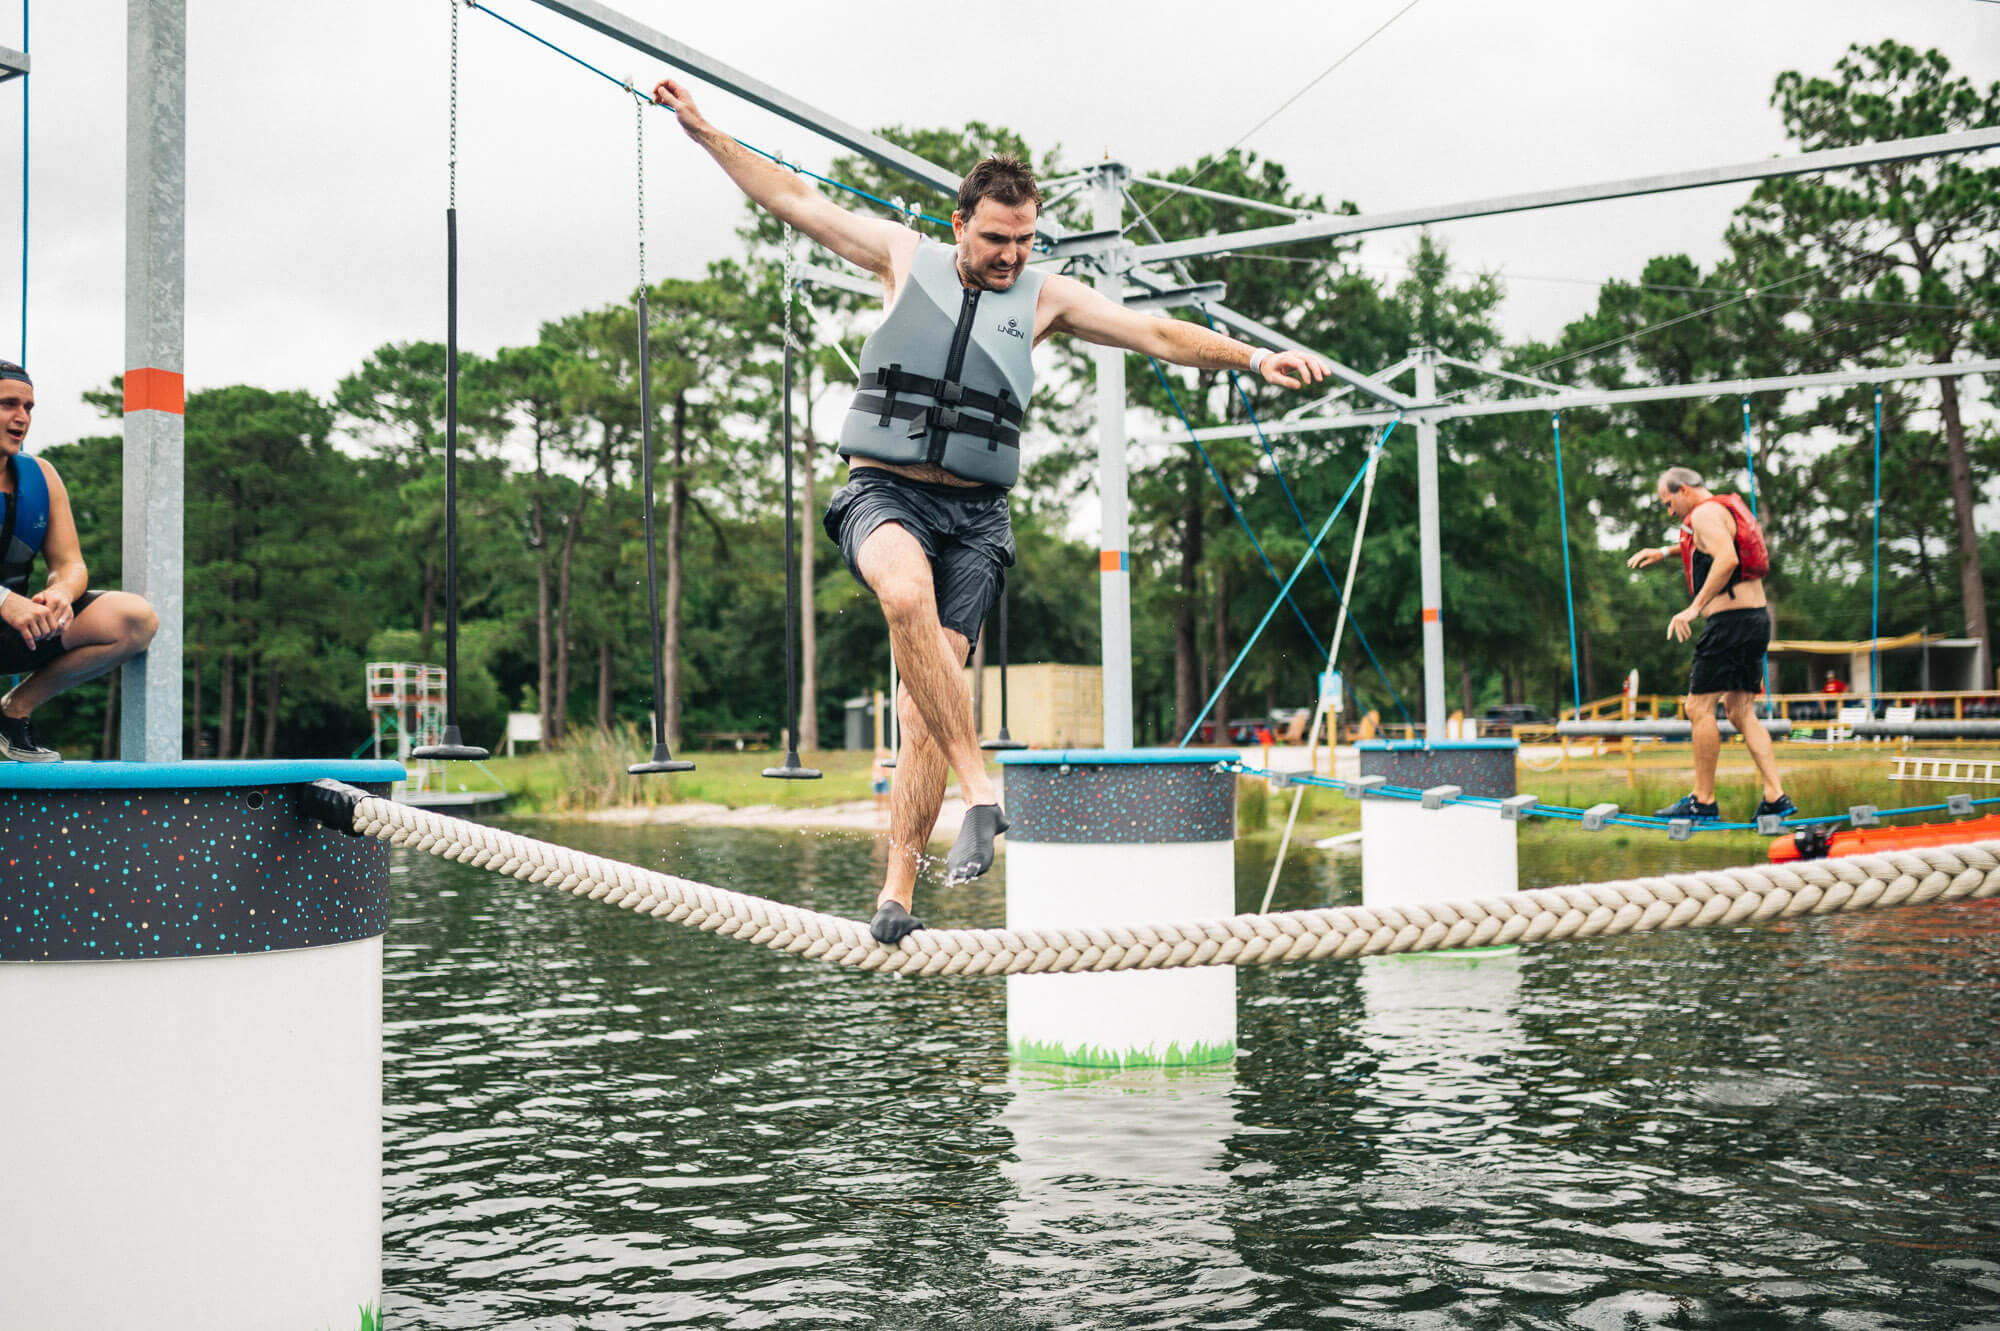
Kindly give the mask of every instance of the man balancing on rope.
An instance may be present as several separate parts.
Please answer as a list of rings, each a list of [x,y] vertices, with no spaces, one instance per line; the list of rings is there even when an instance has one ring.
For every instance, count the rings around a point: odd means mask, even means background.
[[[703,118],[685,85],[663,79],[653,93],[756,205],[882,281],[889,314],[860,353],[861,384],[843,426],[839,451],[850,463],[849,483],[833,495],[823,523],[851,570],[882,604],[903,683],[897,702],[905,742],[892,794],[889,868],[870,932],[890,945],[923,924],[910,914],[920,857],[941,807],[947,776],[955,771],[968,809],[947,863],[947,880],[958,883],[984,874],[992,865],[994,838],[1009,826],[982,763],[970,696],[959,672],[1015,558],[1006,494],[1018,479],[1021,427],[1033,390],[1032,347],[1058,333],[1200,369],[1253,369],[1271,384],[1294,389],[1322,380],[1328,367],[1306,352],[1269,353],[1194,325],[1130,312],[1074,279],[1028,267],[1040,205],[1040,192],[1029,168],[1009,156],[983,160],[961,184],[952,222],[956,246],[930,241],[895,221],[860,216],[838,207],[795,173],[754,154]]]
[[[1678,554],[1693,601],[1670,620],[1667,633],[1677,641],[1688,641],[1695,618],[1706,615],[1706,626],[1694,647],[1690,686],[1684,705],[1691,724],[1695,766],[1694,791],[1658,813],[1659,817],[1704,822],[1720,820],[1714,785],[1722,738],[1714,715],[1718,701],[1746,744],[1764,784],[1756,816],[1796,814],[1796,807],[1783,790],[1770,737],[1755,714],[1754,699],[1763,684],[1764,660],[1772,629],[1762,580],[1770,570],[1768,553],[1759,524],[1738,496],[1712,494],[1694,470],[1676,466],[1660,475],[1655,494],[1681,526],[1678,545],[1642,549],[1628,559],[1628,568],[1646,568]]]
[[[133,593],[88,591],[88,577],[65,486],[53,467],[23,451],[35,403],[32,381],[23,366],[0,359],[0,555],[0,675],[27,675],[0,699],[0,757],[26,762],[57,762],[61,754],[36,743],[29,718],[37,707],[73,685],[103,674],[147,648],[157,630],[158,620],[148,602]],[[38,554],[50,567],[45,587],[30,594],[27,586]]]

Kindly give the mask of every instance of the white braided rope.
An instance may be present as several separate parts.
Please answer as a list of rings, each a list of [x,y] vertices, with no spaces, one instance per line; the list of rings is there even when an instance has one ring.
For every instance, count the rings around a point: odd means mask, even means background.
[[[2000,841],[1544,889],[1423,906],[1334,908],[1149,925],[1009,930],[919,930],[891,949],[874,941],[865,923],[799,908],[610,860],[372,796],[355,806],[354,827],[366,836],[773,949],[870,970],[913,975],[989,975],[1261,964],[1614,936],[1645,931],[1748,925],[1813,915],[2000,896]]]

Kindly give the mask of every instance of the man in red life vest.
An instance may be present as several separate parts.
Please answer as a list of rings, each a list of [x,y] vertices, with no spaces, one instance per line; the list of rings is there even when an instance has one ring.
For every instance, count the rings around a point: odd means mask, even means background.
[[[1790,817],[1798,810],[1783,790],[1770,737],[1755,714],[1754,699],[1763,682],[1764,657],[1772,631],[1762,579],[1770,571],[1768,554],[1758,522],[1738,496],[1713,494],[1693,470],[1679,466],[1662,473],[1655,492],[1660,501],[1681,524],[1680,544],[1642,549],[1628,559],[1628,567],[1638,569],[1661,563],[1678,553],[1692,601],[1669,621],[1668,634],[1679,642],[1690,639],[1695,618],[1706,616],[1706,627],[1694,647],[1690,686],[1684,705],[1692,726],[1695,767],[1694,790],[1675,804],[1658,811],[1658,816],[1702,822],[1720,819],[1714,787],[1721,737],[1714,713],[1718,702],[1745,742],[1762,779],[1763,792],[1756,814]]]

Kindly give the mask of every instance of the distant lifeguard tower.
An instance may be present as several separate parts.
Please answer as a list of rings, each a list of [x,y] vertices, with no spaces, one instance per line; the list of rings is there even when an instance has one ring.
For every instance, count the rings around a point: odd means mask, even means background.
[[[367,702],[373,724],[373,757],[382,758],[385,732],[394,739],[393,757],[409,772],[402,791],[406,794],[442,793],[444,786],[444,767],[437,761],[410,761],[412,748],[441,743],[446,713],[446,672],[444,667],[412,662],[368,662],[365,667]]]

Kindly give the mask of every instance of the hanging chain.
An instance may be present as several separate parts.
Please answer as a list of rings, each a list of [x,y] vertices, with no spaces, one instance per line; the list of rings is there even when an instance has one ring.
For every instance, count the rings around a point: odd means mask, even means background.
[[[451,14],[451,31],[448,174],[449,179],[448,206],[455,209],[456,191],[459,46],[459,0],[448,0]]]
[[[646,287],[645,222],[645,192],[644,169],[645,156],[644,131],[646,104],[634,91],[636,138],[637,171],[638,274],[641,291]],[[628,81],[628,91],[633,91],[632,86]]]

